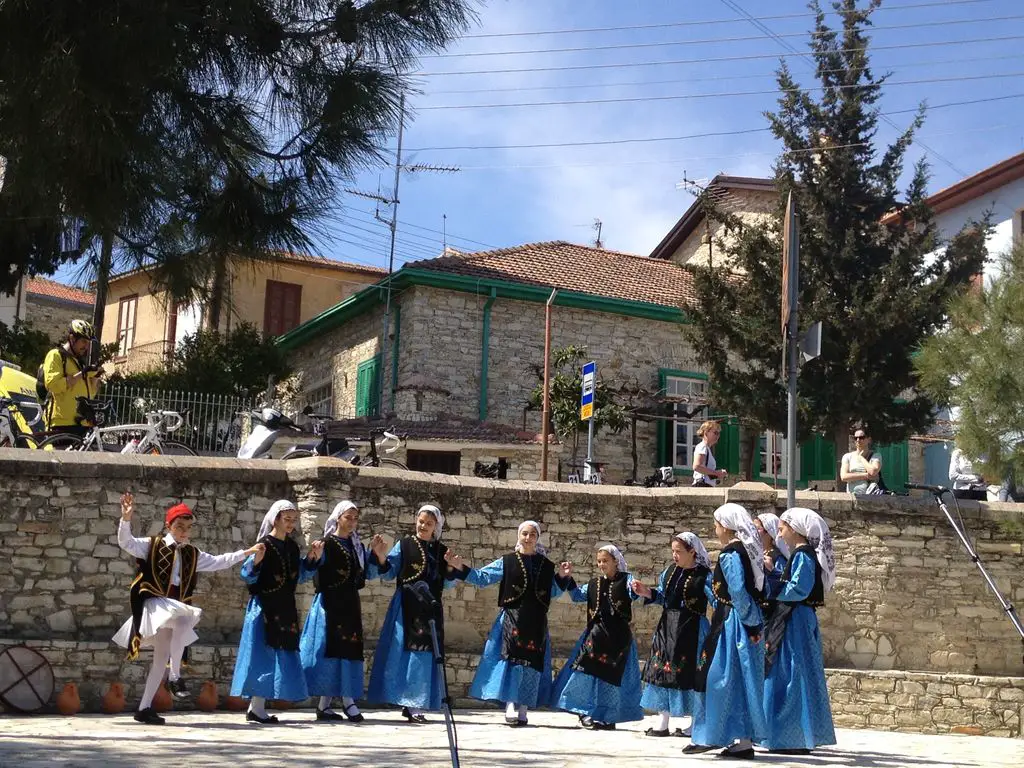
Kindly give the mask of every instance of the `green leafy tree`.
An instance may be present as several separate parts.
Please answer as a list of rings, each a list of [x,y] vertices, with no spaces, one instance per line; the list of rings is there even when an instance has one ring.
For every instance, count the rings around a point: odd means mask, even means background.
[[[786,398],[782,367],[781,301],[782,221],[787,196],[792,193],[799,212],[801,328],[821,320],[824,328],[821,358],[803,366],[799,376],[801,437],[813,432],[832,436],[837,458],[846,451],[850,426],[859,421],[869,425],[877,443],[896,441],[926,427],[934,417],[935,401],[917,388],[911,354],[945,322],[947,304],[984,265],[984,233],[977,229],[961,233],[933,258],[939,245],[931,211],[924,202],[928,171],[924,161],[914,166],[906,192],[899,192],[905,156],[924,117],[924,108],[894,143],[877,148],[878,106],[885,78],[873,75],[868,55],[870,17],[881,1],[842,0],[833,5],[842,18],[842,29],[830,29],[818,1],[810,4],[817,16],[810,44],[820,91],[802,90],[784,62],[778,70],[779,109],[765,116],[783,148],[774,168],[779,198],[778,214],[753,225],[717,208],[709,196],[703,200],[709,216],[723,222],[731,237],[722,243],[728,268],[692,267],[697,295],[688,332],[708,373],[716,406],[739,415],[755,436],[762,429],[785,431]]]
[[[924,343],[915,363],[924,389],[938,402],[956,409],[956,443],[966,454],[980,461],[984,477],[997,483],[1008,474],[1024,480],[1024,245],[1019,244],[1012,252],[1001,256],[997,275],[989,284],[967,292],[951,303],[949,324]]]
[[[571,345],[551,351],[550,394],[551,429],[563,442],[572,440],[572,461],[577,459],[581,434],[585,434],[589,428],[587,422],[580,419],[580,403],[582,388],[582,365],[589,360],[587,347]],[[606,429],[613,434],[619,434],[629,423],[626,410],[618,401],[615,390],[607,385],[600,374],[595,383],[593,419],[595,430]],[[540,382],[531,393],[528,403],[532,409],[543,410],[543,365],[533,366],[534,372]]]
[[[56,345],[45,332],[35,330],[30,322],[16,321],[11,327],[0,321],[0,358],[18,366],[25,372],[34,376],[38,368],[42,363],[48,351]]]

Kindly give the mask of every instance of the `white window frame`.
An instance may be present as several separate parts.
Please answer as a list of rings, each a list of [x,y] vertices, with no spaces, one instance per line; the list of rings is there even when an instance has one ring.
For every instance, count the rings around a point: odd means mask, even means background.
[[[779,482],[785,482],[788,475],[788,442],[783,433],[767,431],[760,435],[758,446],[758,475],[761,479],[778,478]],[[769,456],[777,457],[778,471],[773,471],[773,467],[769,462]],[[798,450],[797,457],[796,477],[799,477],[800,465],[800,456]]]
[[[138,295],[134,294],[120,298],[118,309],[118,330],[117,334],[118,346],[118,357],[126,358],[134,345],[137,324],[138,302]]]
[[[700,440],[696,433],[701,423],[709,418],[710,408],[706,404],[701,410],[688,419],[683,414],[681,418],[672,422],[671,457],[674,469],[692,471],[693,452]],[[708,381],[702,378],[672,375],[666,375],[665,380],[665,398],[679,397],[695,399],[706,396]],[[673,412],[678,414],[680,410],[692,410],[692,405],[687,402],[680,402],[673,405]],[[680,449],[682,445],[680,439],[682,433],[686,449],[683,457],[685,463],[678,463]]]

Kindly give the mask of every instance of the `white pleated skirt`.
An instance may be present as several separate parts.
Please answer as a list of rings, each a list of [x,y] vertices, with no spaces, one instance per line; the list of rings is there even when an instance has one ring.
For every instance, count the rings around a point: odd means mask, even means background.
[[[186,632],[185,645],[191,644],[199,638],[193,629],[203,615],[201,609],[167,597],[149,597],[144,604],[140,623],[141,647],[153,647],[152,639],[162,628],[169,628],[173,631]],[[130,615],[112,639],[115,644],[127,649],[132,634],[132,619]]]

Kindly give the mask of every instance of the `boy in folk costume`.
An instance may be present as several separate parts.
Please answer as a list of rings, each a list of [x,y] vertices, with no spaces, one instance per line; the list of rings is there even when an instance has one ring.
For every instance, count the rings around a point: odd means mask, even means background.
[[[172,695],[180,699],[187,698],[188,692],[181,675],[181,661],[186,647],[198,639],[194,629],[202,614],[202,610],[191,605],[198,573],[222,570],[232,567],[263,548],[260,544],[247,550],[216,556],[203,552],[189,542],[194,521],[193,511],[183,503],[172,507],[165,514],[166,533],[148,538],[135,538],[131,531],[131,521],[134,511],[134,498],[130,492],[121,496],[121,519],[117,533],[119,546],[138,560],[138,573],[131,586],[130,601],[132,614],[113,638],[114,642],[128,650],[127,660],[136,660],[142,647],[152,647],[155,655],[134,720],[144,724],[161,725],[166,722],[152,707],[152,701],[162,681],[165,668],[169,667],[168,674]]]

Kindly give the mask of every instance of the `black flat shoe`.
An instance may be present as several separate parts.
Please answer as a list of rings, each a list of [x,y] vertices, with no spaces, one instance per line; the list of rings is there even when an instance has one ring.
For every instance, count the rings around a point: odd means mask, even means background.
[[[266,717],[261,717],[251,711],[247,711],[246,716],[247,722],[254,722],[262,724],[275,724],[279,722],[278,718],[274,715],[269,715]]]
[[[690,738],[692,735],[692,727],[685,730],[677,727],[672,734],[675,737]]]
[[[185,681],[182,677],[177,680],[169,682],[168,687],[171,694],[175,699],[184,700],[189,698],[190,694]]]
[[[668,729],[662,730],[658,730],[651,728],[647,728],[645,731],[645,735],[655,737],[667,737],[671,735]]]
[[[344,709],[345,717],[350,721],[354,723],[359,723],[365,720],[363,714],[359,711],[357,706],[353,703]],[[350,711],[354,709],[355,710],[354,714]]]
[[[755,754],[754,749],[751,747],[744,750],[733,751],[727,748],[720,752],[717,756],[723,758],[730,759],[751,760],[755,758]]]
[[[591,729],[597,731],[599,730],[604,731],[611,731],[616,730],[616,725],[613,723],[606,723],[598,721],[592,721]]]
[[[152,708],[145,708],[134,713],[133,719],[137,722],[149,725],[164,725],[166,721]]]
[[[527,725],[527,720],[521,720],[516,717],[510,718],[506,717],[505,721],[508,726],[513,728],[522,727]]]
[[[420,714],[412,714],[408,707],[403,707],[402,712],[402,716],[406,718],[409,723],[424,724],[428,723],[428,721],[424,715]]]
[[[683,754],[698,754],[710,751],[716,748],[712,746],[700,745],[691,743],[682,749]]]
[[[316,721],[343,721],[345,717],[335,712],[331,711],[322,710],[318,708],[316,711]]]
[[[586,729],[592,729],[594,725],[593,719],[588,716],[584,716],[582,714],[579,718],[581,726]]]

